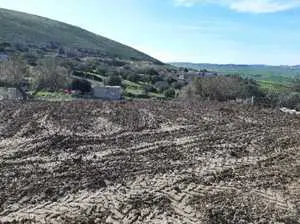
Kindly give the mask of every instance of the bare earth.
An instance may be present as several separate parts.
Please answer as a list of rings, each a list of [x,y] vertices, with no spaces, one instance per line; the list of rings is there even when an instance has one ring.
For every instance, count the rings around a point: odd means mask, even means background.
[[[34,102],[25,104],[9,102],[0,102],[0,223],[292,223],[300,223],[300,118],[295,115],[289,115],[277,110],[230,104],[185,104],[178,102],[139,101],[122,103],[100,102],[79,102],[57,103]]]

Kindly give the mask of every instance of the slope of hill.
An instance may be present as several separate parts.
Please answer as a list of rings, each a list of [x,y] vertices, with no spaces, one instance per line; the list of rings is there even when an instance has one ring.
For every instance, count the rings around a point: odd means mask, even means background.
[[[70,25],[60,22],[38,16],[0,8],[0,43],[7,42],[11,44],[22,44],[28,46],[39,46],[37,47],[53,46],[57,48],[62,47],[84,50],[89,50],[96,53],[100,56],[115,57],[122,59],[151,61],[154,62],[159,63],[159,61],[147,55],[132,48],[119,43],[75,26]]]

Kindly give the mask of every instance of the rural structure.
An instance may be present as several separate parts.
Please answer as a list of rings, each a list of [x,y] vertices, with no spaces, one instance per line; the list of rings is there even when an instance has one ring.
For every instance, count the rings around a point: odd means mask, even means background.
[[[7,61],[8,59],[8,55],[3,53],[0,53],[0,61]]]
[[[120,100],[121,98],[122,92],[122,88],[119,86],[94,86],[92,89],[92,93],[93,97],[99,99],[116,100]]]
[[[11,100],[18,100],[23,99],[23,95],[22,94],[17,88],[9,87],[0,87],[0,100],[6,100],[4,99]]]

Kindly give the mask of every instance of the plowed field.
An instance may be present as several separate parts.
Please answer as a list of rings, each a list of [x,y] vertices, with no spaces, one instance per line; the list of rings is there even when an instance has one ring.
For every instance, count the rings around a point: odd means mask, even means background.
[[[173,102],[139,101],[135,102],[74,102],[60,103],[32,102],[23,104],[15,102],[0,102],[0,223],[293,223],[300,223],[300,116],[286,114],[278,110],[231,104],[197,104]]]

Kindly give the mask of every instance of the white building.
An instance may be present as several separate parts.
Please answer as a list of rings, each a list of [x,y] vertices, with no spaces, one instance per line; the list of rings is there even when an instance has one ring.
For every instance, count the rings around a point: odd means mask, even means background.
[[[16,88],[0,87],[0,100],[21,100],[22,98],[22,93]]]
[[[120,100],[122,95],[122,88],[119,86],[107,86],[103,87],[99,86],[94,86],[92,92],[93,90],[93,97],[101,99],[114,100]]]
[[[0,54],[0,61],[7,61],[8,59],[8,55],[1,53]]]

